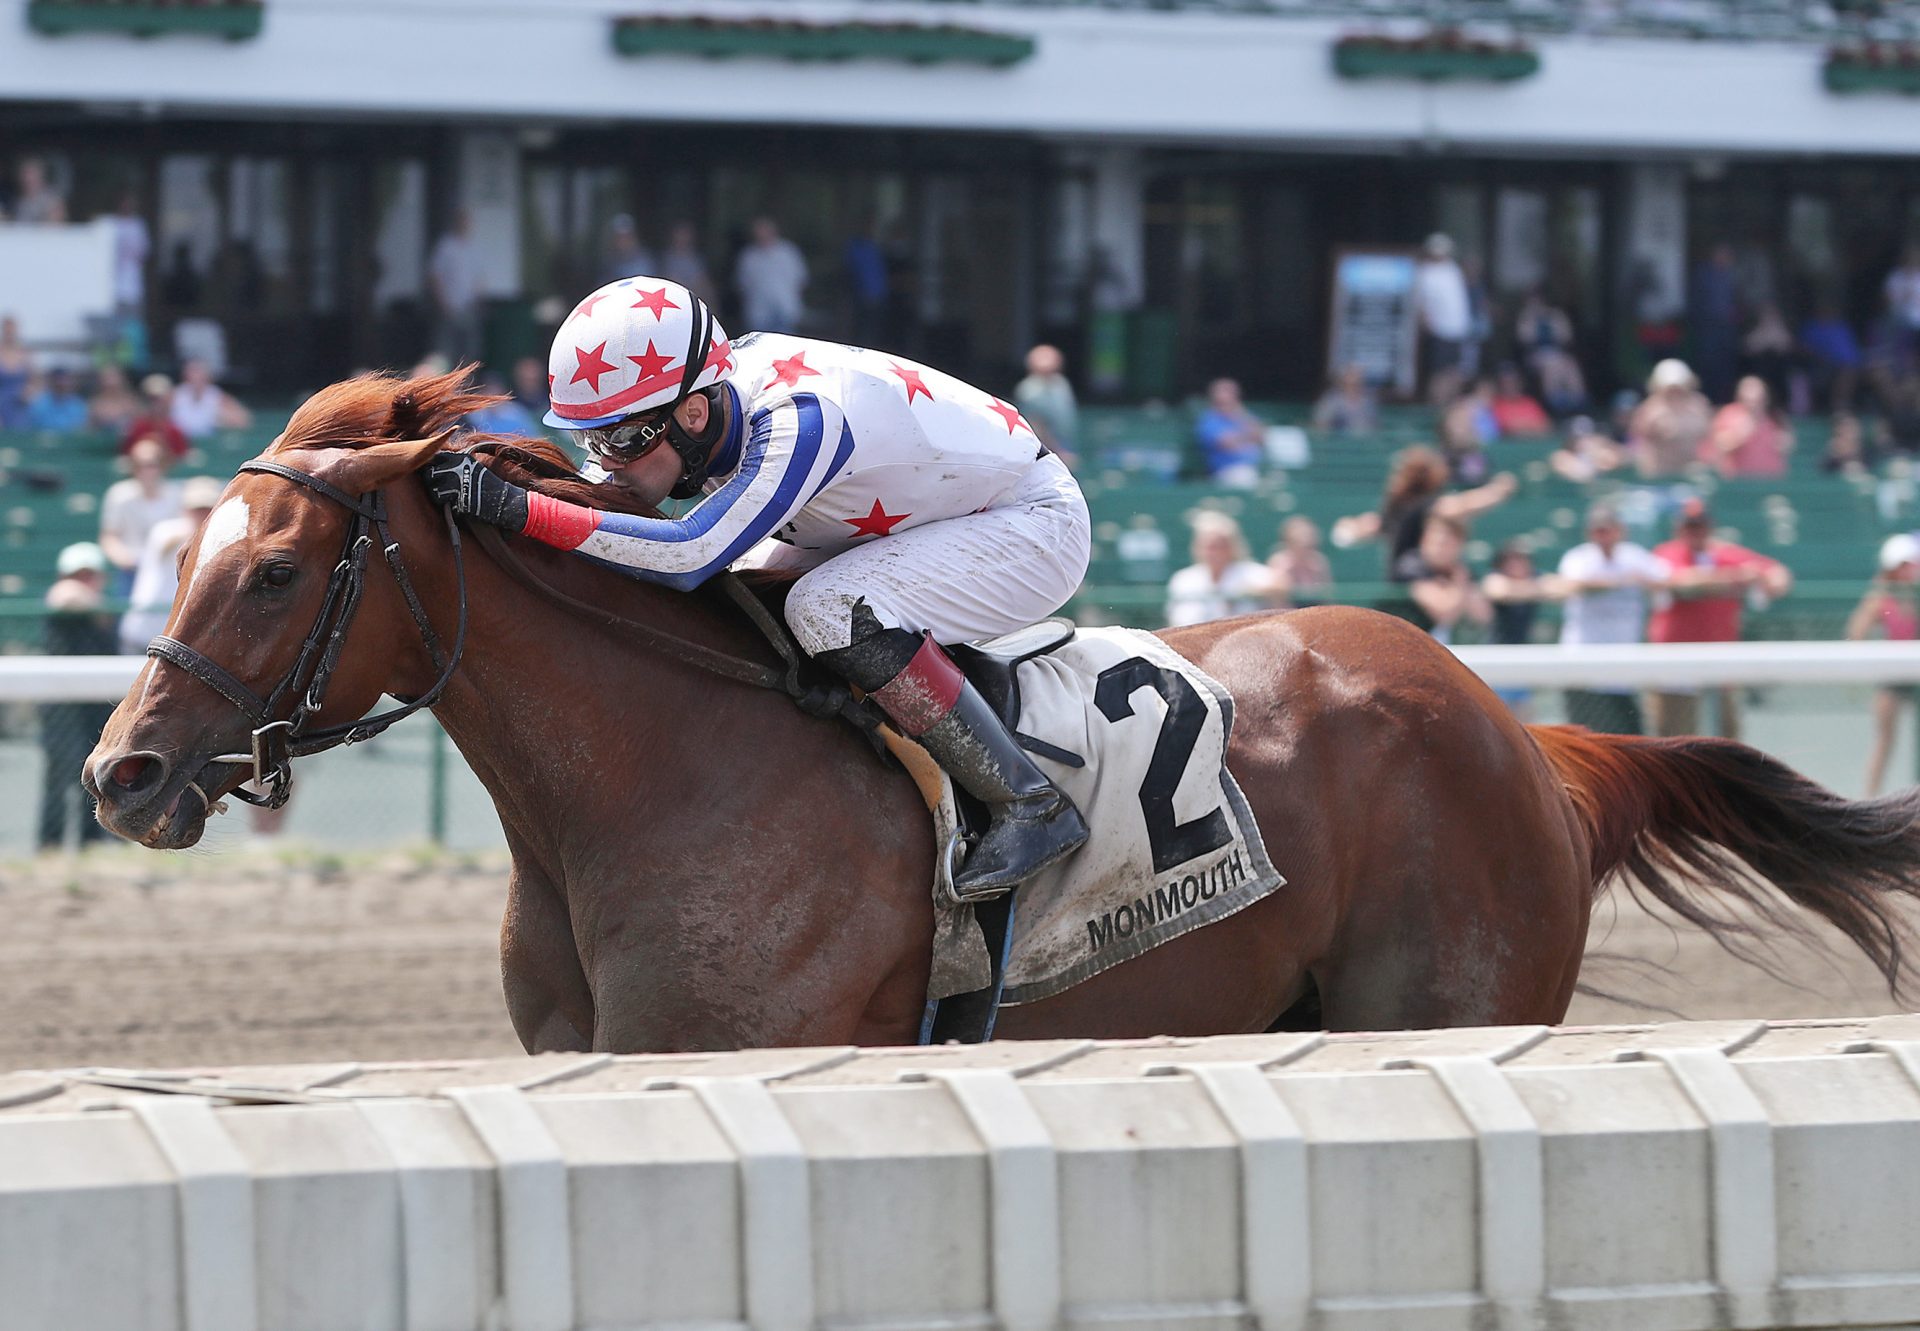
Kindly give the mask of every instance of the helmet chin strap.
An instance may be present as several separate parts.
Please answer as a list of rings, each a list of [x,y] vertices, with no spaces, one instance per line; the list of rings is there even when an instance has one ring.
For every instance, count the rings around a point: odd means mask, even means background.
[[[695,297],[689,344],[679,389],[674,400],[667,408],[667,441],[682,461],[681,477],[669,493],[673,499],[687,499],[698,495],[705,481],[713,445],[717,437],[718,405],[710,395],[708,424],[698,437],[686,430],[677,418],[677,410],[693,392],[693,385],[704,371],[711,348],[714,322],[705,302]]]
[[[724,428],[719,395],[703,389],[707,393],[709,405],[707,423],[700,433],[694,434],[683,427],[677,416],[669,416],[667,428],[667,441],[682,461],[682,475],[669,493],[673,499],[688,499],[698,495],[705,483],[712,454]]]

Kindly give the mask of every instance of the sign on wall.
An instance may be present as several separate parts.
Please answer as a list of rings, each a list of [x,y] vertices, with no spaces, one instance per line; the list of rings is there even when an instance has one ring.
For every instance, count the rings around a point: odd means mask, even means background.
[[[1348,365],[1358,366],[1371,386],[1411,396],[1417,383],[1417,323],[1415,305],[1415,253],[1410,249],[1343,249],[1337,250],[1333,266],[1334,286],[1330,310],[1328,373],[1330,379]]]

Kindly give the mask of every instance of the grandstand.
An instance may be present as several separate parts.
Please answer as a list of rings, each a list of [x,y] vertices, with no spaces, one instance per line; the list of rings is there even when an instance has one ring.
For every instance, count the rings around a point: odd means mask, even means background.
[[[1363,437],[1310,434],[1312,461],[1298,470],[1271,470],[1255,491],[1223,491],[1197,479],[1191,413],[1178,407],[1091,408],[1080,471],[1096,526],[1093,565],[1073,612],[1090,622],[1160,624],[1167,575],[1185,563],[1191,514],[1209,507],[1239,519],[1257,556],[1274,546],[1283,520],[1300,513],[1329,529],[1336,518],[1377,508],[1389,459],[1398,448],[1432,439],[1430,412],[1389,408],[1379,430]],[[1708,496],[1723,535],[1788,563],[1798,579],[1793,596],[1748,618],[1749,637],[1834,638],[1874,569],[1875,550],[1886,535],[1920,525],[1914,487],[1898,461],[1886,477],[1845,478],[1818,470],[1828,422],[1801,420],[1789,475],[1775,480],[1726,480],[1699,471],[1658,491]],[[18,432],[0,436],[0,650],[31,650],[38,638],[41,602],[60,548],[98,533],[97,498],[120,473],[113,439],[64,439]],[[1629,473],[1580,486],[1556,476],[1545,463],[1551,442],[1527,441],[1492,444],[1492,465],[1521,479],[1515,498],[1477,523],[1469,560],[1481,568],[1492,548],[1509,539],[1526,538],[1544,569],[1581,538],[1582,511],[1598,497],[1621,496],[1633,538],[1650,544],[1667,537],[1667,522]],[[1381,547],[1329,547],[1338,602],[1391,607],[1401,599],[1383,580]],[[225,476],[271,441],[277,425],[210,439],[176,474]],[[1264,413],[1280,422],[1301,421],[1300,408],[1269,403]],[[1139,555],[1142,531],[1165,539],[1145,541],[1147,556]]]

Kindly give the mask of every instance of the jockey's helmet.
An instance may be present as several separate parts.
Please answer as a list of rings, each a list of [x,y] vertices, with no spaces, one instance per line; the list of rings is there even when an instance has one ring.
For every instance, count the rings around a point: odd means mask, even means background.
[[[688,454],[692,445],[671,415],[687,397],[720,384],[734,369],[729,337],[703,300],[682,285],[665,279],[637,276],[604,285],[581,301],[556,333],[549,357],[549,409],[543,420],[550,426],[576,432],[588,452],[607,460],[631,460],[663,441],[671,443],[693,469],[696,463]]]

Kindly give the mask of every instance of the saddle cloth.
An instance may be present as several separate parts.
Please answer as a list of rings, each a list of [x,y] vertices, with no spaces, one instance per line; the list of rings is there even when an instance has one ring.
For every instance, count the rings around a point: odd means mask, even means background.
[[[1076,802],[1092,830],[1088,845],[1018,888],[1003,1005],[1044,999],[1181,935],[1244,909],[1282,886],[1239,786],[1223,763],[1232,721],[1232,699],[1223,687],[1156,637],[1134,629],[1078,629],[1063,644],[1013,665],[1011,697],[1004,708],[1039,766]],[[971,906],[952,897],[948,854],[961,823],[952,785],[945,775],[934,815],[936,838],[936,931],[930,999],[979,990],[990,983],[989,959]]]

